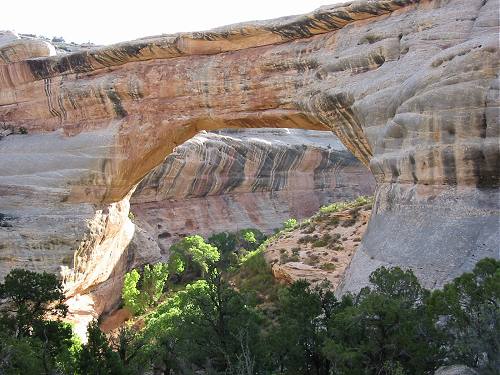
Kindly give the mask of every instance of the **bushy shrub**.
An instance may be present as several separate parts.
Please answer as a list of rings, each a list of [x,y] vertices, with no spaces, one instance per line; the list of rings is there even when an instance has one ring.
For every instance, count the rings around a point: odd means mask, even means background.
[[[332,237],[329,233],[325,233],[322,237],[318,239],[313,242],[313,247],[323,247],[327,246],[330,242],[332,238]]]
[[[289,231],[295,229],[295,228],[298,224],[297,220],[295,218],[291,218],[287,220],[283,223],[283,226],[284,230]]]
[[[124,281],[121,294],[124,305],[128,310],[134,314],[138,314],[144,310],[145,306],[141,306],[139,299],[140,293],[138,286],[140,275],[138,271],[134,269],[134,270],[125,274]]]
[[[217,263],[204,258],[208,267],[203,276],[178,291],[167,296],[157,308],[144,317],[145,329],[132,334],[122,331],[111,345],[95,320],[88,326],[88,342],[82,345],[71,338],[71,328],[54,317],[46,319],[52,312],[50,307],[59,305],[61,296],[57,279],[50,276],[18,270],[8,275],[0,287],[0,295],[6,304],[2,306],[0,318],[0,374],[135,374],[160,370],[165,373],[321,374],[365,374],[370,375],[431,374],[440,366],[456,363],[464,363],[487,375],[498,374],[499,348],[500,260],[482,259],[470,273],[466,273],[446,285],[442,290],[428,291],[421,286],[411,270],[381,267],[370,275],[370,285],[356,294],[345,294],[339,301],[334,295],[329,284],[311,285],[302,279],[285,288],[277,289],[272,299],[258,306],[248,291],[257,291],[261,281],[273,280],[261,248],[248,254],[241,266],[241,280],[250,283],[243,287],[219,269]],[[132,273],[130,284],[141,289],[140,277]],[[150,278],[155,279],[157,274],[150,267]],[[159,290],[150,286],[154,294]]]
[[[184,272],[190,278],[200,277],[208,270],[209,264],[218,262],[220,258],[220,253],[216,247],[206,242],[200,235],[196,235],[192,236],[189,236],[171,246],[170,248],[169,271],[173,274],[179,274]]]
[[[146,265],[144,268],[142,276],[142,283],[139,284],[141,276],[137,270],[133,270],[125,275],[122,291],[122,297],[125,307],[131,311],[135,315],[142,313],[147,309],[157,304],[161,297],[169,275],[168,266],[163,263],[157,263],[152,266]]]
[[[322,214],[329,214],[345,210],[351,208],[355,208],[367,205],[372,205],[375,198],[371,197],[360,196],[353,201],[340,202],[336,202],[326,206],[321,207],[319,211],[321,215]]]
[[[246,229],[243,229],[236,232],[223,232],[215,234],[209,237],[207,241],[210,244],[216,247],[220,253],[220,260],[219,265],[224,268],[233,267],[238,265],[241,257],[245,256],[246,254],[255,250],[268,238],[259,230],[251,228]]]
[[[336,269],[336,265],[334,263],[328,262],[326,263],[321,264],[320,268],[323,270],[328,271],[334,271]]]

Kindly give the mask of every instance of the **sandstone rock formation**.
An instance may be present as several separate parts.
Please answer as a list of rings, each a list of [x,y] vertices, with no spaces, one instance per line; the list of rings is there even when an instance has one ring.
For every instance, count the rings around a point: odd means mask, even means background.
[[[257,228],[269,234],[290,217],[300,219],[311,216],[321,206],[334,201],[353,199],[361,195],[373,195],[375,183],[371,173],[329,132],[306,131],[282,129],[258,129],[241,131],[237,130],[214,133],[201,133],[177,148],[161,165],[151,171],[141,182],[130,199],[135,224],[149,229],[150,235],[157,239],[163,254],[167,252],[171,244],[187,235],[198,234],[209,236],[214,233],[225,231],[235,231],[245,228]]]
[[[88,50],[99,46],[92,43],[86,43],[80,44],[72,42],[67,42],[61,37],[56,37],[50,38],[43,36],[39,36],[32,34],[18,34],[21,39],[34,40],[41,40],[49,43],[54,46],[55,50],[57,54],[63,54],[75,52],[79,52],[84,50]]]
[[[476,375],[477,373],[478,372],[473,369],[463,365],[452,365],[450,366],[441,367],[433,374],[436,375]]]
[[[2,259],[3,269],[19,264],[46,269],[47,258],[61,259],[76,248],[76,255],[68,273],[76,291],[110,276],[111,268],[94,272],[90,265],[123,255],[132,235],[127,200],[135,185],[176,147],[202,130],[241,127],[275,127],[332,130],[350,151],[371,168],[378,185],[374,210],[363,242],[352,262],[343,285],[344,291],[361,287],[374,267],[384,264],[413,267],[425,287],[434,287],[473,267],[477,260],[486,256],[499,257],[499,93],[498,0],[368,0],[323,7],[307,15],[230,26],[210,31],[153,37],[58,57],[30,43],[19,56],[0,46],[0,55],[9,57],[0,61],[0,121],[2,126],[26,130],[28,134],[11,134],[0,141],[0,198],[2,254],[15,248],[19,253]],[[69,228],[65,235],[55,238],[50,231],[57,225]]]
[[[326,281],[330,282],[333,288],[337,288],[342,279],[349,264],[358,247],[365,232],[371,212],[371,204],[364,204],[357,207],[348,208],[335,212],[318,213],[308,220],[302,222],[297,228],[285,233],[278,238],[270,242],[264,253],[267,262],[271,264],[274,277],[281,282],[289,284],[300,279],[305,279],[314,285]]]
[[[37,39],[27,40],[21,38],[15,33],[8,31],[0,31],[0,63],[5,64],[25,60],[34,57],[52,56],[56,55],[56,50],[54,46],[46,41]]]

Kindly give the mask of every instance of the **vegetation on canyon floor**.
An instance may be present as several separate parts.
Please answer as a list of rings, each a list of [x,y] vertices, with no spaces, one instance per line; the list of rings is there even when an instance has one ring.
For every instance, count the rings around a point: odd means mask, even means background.
[[[74,336],[70,326],[62,321],[66,313],[61,285],[55,276],[14,269],[0,286],[1,305],[0,326],[0,373],[11,374],[179,374],[388,374],[430,374],[441,365],[460,363],[473,367],[485,374],[495,374],[500,364],[500,260],[484,259],[477,263],[473,271],[460,276],[440,290],[429,291],[421,286],[412,271],[380,267],[370,277],[371,286],[337,299],[327,282],[312,286],[302,279],[284,287],[275,281],[264,258],[264,251],[270,242],[296,228],[306,228],[311,222],[288,221],[282,230],[269,238],[252,229],[214,235],[206,240],[199,236],[190,236],[172,246],[169,262],[146,266],[141,270],[134,270],[126,275],[122,294],[124,305],[136,316],[108,337],[101,332],[97,320],[89,324],[87,342],[83,343]],[[354,209],[367,203],[361,199],[347,208]],[[318,214],[340,209],[338,203]]]

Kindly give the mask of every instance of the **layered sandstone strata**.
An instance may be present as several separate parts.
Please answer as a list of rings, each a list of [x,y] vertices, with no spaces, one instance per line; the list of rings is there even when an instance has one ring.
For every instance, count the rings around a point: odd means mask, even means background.
[[[476,260],[486,256],[499,257],[499,93],[498,0],[378,0],[323,7],[309,14],[268,21],[234,25],[210,31],[153,37],[57,57],[33,45],[24,49],[34,58],[4,60],[0,64],[0,121],[3,126],[24,130],[0,140],[0,199],[2,252],[11,251],[14,237],[20,255],[3,261],[4,269],[20,263],[32,268],[36,258],[29,259],[26,252],[32,242],[49,241],[56,222],[71,228],[62,244],[54,244],[51,251],[39,250],[59,259],[70,250],[100,260],[110,244],[117,247],[113,254],[124,253],[130,234],[126,198],[137,183],[175,148],[200,131],[234,127],[275,127],[332,130],[351,152],[369,166],[378,183],[376,201],[365,237],[353,260],[342,288],[349,291],[362,285],[373,268],[383,264],[413,267],[426,287],[439,286],[456,275],[471,269]],[[71,264],[76,285],[89,285],[93,268]],[[0,55],[9,54],[5,47],[0,46]],[[96,281],[106,278],[99,272]],[[103,235],[98,242],[91,239]]]
[[[187,235],[195,234],[208,235],[223,231],[235,231],[245,228],[257,228],[266,233],[272,233],[273,229],[281,227],[283,222],[291,217],[300,219],[311,216],[321,206],[334,201],[354,199],[358,196],[374,194],[375,182],[370,172],[340,142],[331,132],[306,131],[283,129],[258,129],[241,131],[226,131],[214,133],[201,133],[179,147],[141,181],[131,198],[131,208],[136,224],[150,228],[151,235],[157,239],[164,255],[172,243]]]
[[[0,64],[12,63],[15,62],[29,59],[33,57],[52,56],[56,55],[56,50],[54,46],[46,41],[37,39],[27,40],[21,38],[13,32],[9,31],[0,31]]]

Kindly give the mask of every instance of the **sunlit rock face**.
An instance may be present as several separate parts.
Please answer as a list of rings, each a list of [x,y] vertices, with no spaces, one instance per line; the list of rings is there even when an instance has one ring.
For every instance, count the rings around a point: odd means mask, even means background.
[[[372,269],[379,265],[399,265],[413,268],[426,287],[434,287],[469,269],[483,256],[499,257],[499,100],[498,0],[377,0],[327,6],[307,15],[223,27],[212,31],[153,37],[56,57],[32,44],[18,53],[5,43],[0,46],[0,73],[0,122],[9,134],[0,139],[0,196],[2,273],[14,266],[52,268],[87,244],[86,253],[101,260],[108,239],[88,240],[102,232],[117,237],[123,255],[128,247],[121,234],[128,235],[125,200],[135,186],[172,151],[201,130],[268,127],[332,130],[347,148],[370,168],[377,182],[376,201],[368,228],[341,287],[346,291],[362,287]],[[73,279],[92,280],[87,275],[73,276],[80,268],[71,261],[68,272]],[[55,231],[60,239],[46,250]],[[37,261],[36,251],[53,261]],[[120,207],[119,214],[107,215]],[[68,231],[54,230],[67,225]],[[95,272],[90,266],[83,273]]]
[[[300,219],[311,216],[321,206],[333,201],[353,199],[358,196],[373,194],[375,186],[374,178],[366,167],[353,156],[331,132],[326,132],[280,129],[256,129],[241,131],[224,131],[216,133],[201,133],[177,148],[162,164],[151,171],[138,186],[131,200],[131,208],[137,224],[147,222],[164,255],[173,242],[187,235],[196,234],[208,235],[223,231],[234,231],[245,228],[257,228],[268,233],[281,226],[284,221],[291,217]]]
[[[305,279],[313,285],[320,284],[327,280],[333,288],[337,288],[344,276],[345,272],[358,248],[367,226],[371,212],[370,203],[353,209],[349,208],[335,212],[316,213],[308,222],[304,222],[295,228],[271,240],[264,252],[265,259],[270,264],[273,275],[278,282],[285,284],[290,284],[296,281]]]
[[[0,31],[0,64],[11,63],[37,57],[47,57],[56,55],[56,50],[53,45],[45,41],[37,39],[27,40],[20,38],[16,33],[9,31]]]

